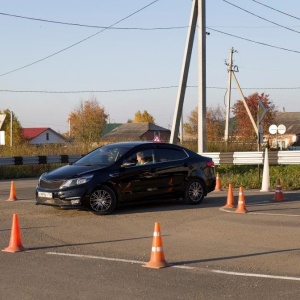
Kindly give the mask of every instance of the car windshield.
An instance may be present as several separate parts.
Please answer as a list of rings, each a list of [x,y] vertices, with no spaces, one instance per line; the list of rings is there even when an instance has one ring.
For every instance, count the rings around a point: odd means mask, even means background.
[[[102,165],[107,166],[111,165],[123,156],[130,148],[126,147],[116,146],[111,145],[107,145],[102,147],[101,147],[89,153],[74,163],[76,165]]]

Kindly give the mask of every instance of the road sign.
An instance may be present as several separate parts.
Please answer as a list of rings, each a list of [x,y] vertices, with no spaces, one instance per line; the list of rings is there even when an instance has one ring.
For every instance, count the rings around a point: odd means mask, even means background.
[[[0,114],[0,130],[6,117],[6,114]]]
[[[269,127],[269,133],[272,134],[276,134],[277,133],[277,129],[278,129],[277,125],[273,124]]]
[[[261,122],[264,118],[267,112],[267,109],[260,98],[258,100],[259,109],[258,110],[258,120],[260,124]]]
[[[156,135],[153,140],[153,142],[161,142],[161,140],[159,136],[157,135]]]
[[[0,145],[5,145],[5,131],[0,131]]]
[[[285,125],[281,124],[277,127],[279,128],[277,129],[279,134],[284,134],[286,132],[286,128]]]

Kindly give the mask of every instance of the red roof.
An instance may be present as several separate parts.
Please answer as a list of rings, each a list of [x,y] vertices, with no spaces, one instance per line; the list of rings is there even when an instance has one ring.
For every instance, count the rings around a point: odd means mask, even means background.
[[[51,128],[23,128],[23,134],[25,138],[30,140],[38,136],[47,130]]]

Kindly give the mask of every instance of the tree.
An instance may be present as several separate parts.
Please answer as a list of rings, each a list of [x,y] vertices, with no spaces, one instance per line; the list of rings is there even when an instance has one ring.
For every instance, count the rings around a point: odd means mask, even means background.
[[[155,124],[155,120],[153,116],[149,114],[145,109],[143,113],[142,113],[139,111],[135,113],[135,117],[134,118],[133,123],[139,123],[146,122]]]
[[[218,105],[217,107],[211,107],[207,108],[206,115],[206,141],[218,141],[223,138],[224,134],[225,126],[225,110]],[[198,136],[198,107],[196,107],[191,113],[189,117],[188,116],[189,121],[183,125],[186,134],[196,137]]]
[[[69,114],[69,118],[71,135],[76,141],[83,143],[88,146],[93,142],[98,142],[103,134],[103,131],[107,122],[108,114],[106,114],[105,109],[98,104],[97,100],[94,97],[85,101],[81,101],[78,107],[74,111]]]
[[[7,116],[6,117],[1,128],[2,131],[5,131],[5,140],[6,146],[10,146],[11,142],[11,115],[12,117],[12,145],[19,145],[25,142],[25,139],[23,135],[23,131],[20,123],[16,115],[13,113],[8,109],[5,110],[1,111],[0,110],[0,114],[4,114]]]
[[[238,100],[232,107],[232,111],[236,119],[236,123],[234,127],[233,134],[239,137],[240,140],[250,140],[255,141],[257,140],[257,136],[254,129],[246,110],[246,109],[242,100]],[[262,122],[264,132],[267,132],[268,128],[272,123],[275,117],[277,111],[274,103],[269,99],[269,95],[263,93],[259,95],[256,91],[256,93],[252,94],[245,98],[245,100],[256,124],[257,124],[258,104],[258,99],[260,98],[267,110],[267,112]]]

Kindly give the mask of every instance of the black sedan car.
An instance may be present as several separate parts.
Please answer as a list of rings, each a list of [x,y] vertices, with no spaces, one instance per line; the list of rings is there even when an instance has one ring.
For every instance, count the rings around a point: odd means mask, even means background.
[[[213,160],[208,157],[202,156],[190,150],[177,145],[165,143],[141,142],[123,142],[105,145],[94,150],[72,164],[64,166],[47,173],[42,174],[36,188],[36,204],[57,206],[64,208],[86,207],[93,212],[99,214],[110,214],[117,208],[118,204],[131,201],[138,201],[154,199],[181,198],[188,204],[194,205],[199,204],[208,193],[214,190],[216,181]]]

